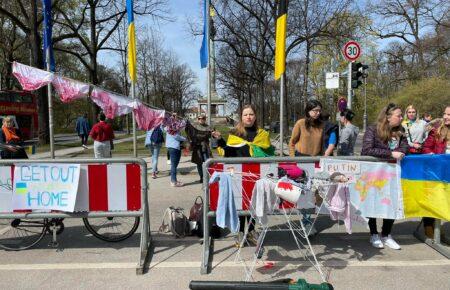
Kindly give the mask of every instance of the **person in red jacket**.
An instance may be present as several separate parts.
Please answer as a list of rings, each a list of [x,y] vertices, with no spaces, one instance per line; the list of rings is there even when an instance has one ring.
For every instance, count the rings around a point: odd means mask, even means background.
[[[99,115],[99,122],[93,126],[89,134],[94,141],[94,152],[95,158],[111,158],[111,144],[113,139],[115,138],[113,130],[110,124],[107,123],[105,114],[102,111]]]
[[[366,155],[386,159],[392,158],[400,161],[408,151],[408,143],[405,134],[404,129],[401,125],[402,119],[402,111],[400,107],[391,103],[387,107],[383,108],[378,117],[376,125],[369,126],[366,131],[363,138],[363,145],[361,155]],[[393,249],[398,250],[402,247],[392,238],[390,234],[394,223],[394,219],[383,219],[381,239],[377,231],[376,218],[369,217],[369,225],[371,237],[370,241],[373,247],[378,248],[384,248],[385,245]]]
[[[450,154],[450,105],[445,108],[442,120],[441,122],[437,122],[435,123],[423,145],[422,153],[427,154]],[[423,220],[425,235],[429,238],[434,238],[434,218],[424,217]]]

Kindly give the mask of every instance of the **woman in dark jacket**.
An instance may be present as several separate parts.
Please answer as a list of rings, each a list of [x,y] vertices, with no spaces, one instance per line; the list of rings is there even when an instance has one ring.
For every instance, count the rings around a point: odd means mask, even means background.
[[[206,160],[212,156],[212,153],[209,145],[209,141],[211,137],[212,129],[206,124],[206,115],[200,115],[198,118],[198,123],[194,124],[187,122],[185,130],[189,141],[191,146],[192,154],[191,162],[196,164],[200,178],[199,183],[203,183],[203,174],[202,165]]]
[[[28,157],[23,147],[22,148],[23,142],[22,135],[20,130],[15,128],[13,121],[10,117],[6,117],[3,119],[3,123],[0,137],[1,153],[1,159],[28,159]]]
[[[383,108],[378,117],[376,125],[368,127],[363,138],[363,145],[361,155],[365,155],[388,159],[393,158],[400,161],[408,151],[408,143],[404,133],[404,129],[401,125],[402,119],[402,110],[396,105],[391,103],[387,107]],[[401,248],[390,235],[394,221],[393,219],[383,219],[383,225],[381,235],[381,239],[377,231],[376,218],[369,218],[369,225],[371,237],[370,240],[371,244],[376,248],[383,248],[385,245],[393,249],[399,250]]]

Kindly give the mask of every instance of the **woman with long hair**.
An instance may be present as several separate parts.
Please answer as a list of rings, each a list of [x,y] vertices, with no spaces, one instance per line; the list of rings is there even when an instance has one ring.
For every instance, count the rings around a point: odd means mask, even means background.
[[[376,124],[368,127],[364,135],[361,155],[365,155],[388,159],[392,158],[400,161],[408,151],[408,144],[405,136],[403,127],[401,126],[402,118],[402,111],[400,107],[391,103],[380,111]],[[383,219],[381,238],[377,230],[376,218],[369,217],[369,225],[371,237],[370,241],[373,247],[378,248],[384,248],[385,245],[393,249],[398,250],[402,247],[392,238],[391,231],[394,223],[394,219]]]
[[[294,126],[289,144],[289,152],[290,156],[318,156],[323,154],[323,137],[324,123],[322,119],[321,120],[322,104],[316,100],[311,100],[307,102],[305,110],[305,117],[298,120]]]
[[[423,145],[422,153],[427,154],[450,154],[450,104],[445,108],[443,116],[442,121],[435,123]],[[434,234],[434,224],[435,218],[425,217],[423,219],[425,234],[428,238],[433,238]]]
[[[256,116],[256,108],[252,105],[245,105],[242,109],[240,117],[240,120],[230,132],[226,142],[221,136],[221,133],[217,131],[212,132],[212,136],[218,140],[218,147],[219,154],[225,157],[257,157],[274,156],[274,149],[270,142],[270,137],[268,132],[261,128],[259,128]],[[240,232],[235,245],[240,245],[245,229],[246,221],[249,221],[248,230],[247,241],[255,245],[257,242],[257,236],[254,230],[254,220],[241,216],[239,217],[240,227]]]
[[[427,136],[427,129],[426,131],[427,122],[418,118],[418,114],[416,108],[412,105],[408,105],[406,109],[406,116],[402,124],[405,130],[406,135],[409,147],[409,152],[413,154],[418,154],[421,152],[423,143]]]

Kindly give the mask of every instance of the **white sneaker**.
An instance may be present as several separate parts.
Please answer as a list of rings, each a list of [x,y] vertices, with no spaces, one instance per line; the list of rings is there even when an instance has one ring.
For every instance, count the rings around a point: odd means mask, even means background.
[[[171,165],[171,161],[169,160],[167,160],[167,165]]]
[[[392,249],[396,250],[400,250],[401,248],[401,246],[393,239],[391,235],[386,236],[388,237],[382,237],[381,239],[384,245],[385,245]]]
[[[384,248],[383,242],[381,240],[379,235],[377,234],[373,234],[372,236],[371,234],[370,241],[373,247],[380,249]]]

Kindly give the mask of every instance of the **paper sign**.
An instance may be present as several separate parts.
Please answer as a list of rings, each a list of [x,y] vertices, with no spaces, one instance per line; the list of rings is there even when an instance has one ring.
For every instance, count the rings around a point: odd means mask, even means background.
[[[339,73],[326,73],[326,88],[329,89],[338,89],[339,87]]]
[[[11,174],[11,167],[9,166],[1,166],[0,169],[0,213],[8,213],[12,212],[12,200],[13,188]]]
[[[58,210],[68,212],[73,212],[75,204],[78,188],[80,172],[80,164],[60,164],[42,163],[40,164],[22,164],[15,167],[14,174],[13,207],[14,210],[23,210],[27,209],[36,210]]]

